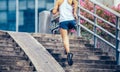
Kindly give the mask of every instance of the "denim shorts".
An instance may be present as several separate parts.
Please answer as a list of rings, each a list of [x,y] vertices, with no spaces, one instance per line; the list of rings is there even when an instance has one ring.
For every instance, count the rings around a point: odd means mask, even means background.
[[[67,30],[72,29],[76,29],[76,21],[74,20],[68,20],[70,21],[66,21],[60,22],[59,28],[66,29]]]

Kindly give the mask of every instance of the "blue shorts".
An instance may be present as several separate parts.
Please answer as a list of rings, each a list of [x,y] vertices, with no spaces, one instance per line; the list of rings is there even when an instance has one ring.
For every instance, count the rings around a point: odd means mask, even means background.
[[[67,30],[72,29],[76,29],[76,21],[74,20],[68,20],[70,21],[66,21],[60,22],[59,28],[66,29]]]

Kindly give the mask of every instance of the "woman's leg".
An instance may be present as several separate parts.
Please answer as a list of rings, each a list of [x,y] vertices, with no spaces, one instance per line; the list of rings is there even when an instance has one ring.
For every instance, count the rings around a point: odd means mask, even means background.
[[[68,31],[65,29],[60,28],[60,32],[64,46],[65,49],[67,53],[70,53],[69,42]]]
[[[73,63],[72,59],[73,55],[74,54],[70,53],[69,42],[68,31],[66,29],[62,29],[61,27],[60,31],[62,38],[65,50],[66,50],[67,54],[67,61],[69,65],[72,65]]]

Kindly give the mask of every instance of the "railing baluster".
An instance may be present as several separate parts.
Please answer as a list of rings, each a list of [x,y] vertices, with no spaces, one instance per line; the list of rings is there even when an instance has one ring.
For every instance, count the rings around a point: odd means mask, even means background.
[[[97,37],[94,35],[94,48],[97,48]],[[97,33],[96,26],[97,25],[94,25],[93,32],[94,30],[94,34],[96,34]],[[97,19],[94,15],[94,24],[98,24],[97,23]],[[94,14],[96,14],[96,4],[94,4]]]
[[[80,0],[78,0],[78,15],[77,28],[77,36],[81,36],[81,28],[79,24],[80,24],[80,6],[79,8],[80,4]]]
[[[119,51],[118,56],[118,65],[120,65],[120,40],[119,42],[120,36],[120,29],[119,31],[120,27],[120,17],[118,17],[118,39],[117,37],[118,41],[118,53]]]
[[[16,32],[20,31],[19,30],[19,0],[16,0]]]
[[[119,24],[119,20],[120,18],[116,16],[116,61],[119,66],[120,64],[120,50],[119,52],[120,48],[119,42],[120,43],[118,39],[119,39],[119,27],[120,29]]]

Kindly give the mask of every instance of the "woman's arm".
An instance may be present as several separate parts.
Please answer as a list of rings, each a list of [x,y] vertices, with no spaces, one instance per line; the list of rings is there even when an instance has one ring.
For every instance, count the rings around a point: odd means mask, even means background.
[[[59,0],[57,0],[53,9],[52,12],[54,15],[58,13],[59,9]]]
[[[78,5],[78,1],[77,0],[73,0],[73,12],[75,19],[78,19],[77,12]]]

